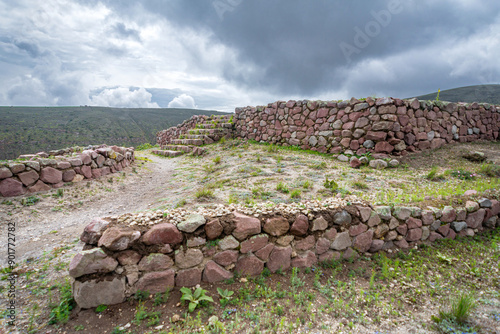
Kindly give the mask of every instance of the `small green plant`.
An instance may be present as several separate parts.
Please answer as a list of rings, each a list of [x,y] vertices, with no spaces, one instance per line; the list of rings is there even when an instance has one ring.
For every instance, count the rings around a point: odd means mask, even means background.
[[[112,334],[125,334],[127,333],[127,329],[123,328],[120,327],[120,326],[116,326],[118,327],[115,327],[111,333]]]
[[[290,192],[289,188],[282,182],[279,182],[276,187],[277,192],[278,191],[286,194]]]
[[[215,197],[213,191],[209,189],[205,188],[198,190],[195,195],[196,198],[199,199],[206,199],[213,198]]]
[[[327,167],[327,166],[326,162],[322,161],[324,162],[321,162],[310,165],[310,168],[319,170],[326,169]]]
[[[445,178],[444,175],[442,175],[438,174],[438,167],[436,166],[434,166],[425,177],[427,180],[434,181],[440,181],[444,179]]]
[[[193,312],[197,307],[201,306],[202,302],[213,302],[213,301],[212,297],[208,296],[205,295],[207,291],[201,288],[197,288],[194,292],[190,289],[185,287],[180,289],[182,293],[181,301],[187,301],[189,302],[188,309],[189,312]]]
[[[154,146],[149,143],[146,143],[139,145],[136,147],[136,151],[141,151],[153,148]]]
[[[225,137],[221,137],[221,139],[219,141],[220,144],[225,144],[226,142],[226,138]]]
[[[75,331],[82,331],[86,328],[82,325],[77,325],[74,327]]]
[[[300,198],[301,196],[301,191],[298,189],[293,190],[290,194],[290,198],[293,199]]]
[[[492,164],[482,164],[478,172],[479,173],[488,177],[495,177],[500,176],[500,166],[499,166]]]
[[[24,206],[30,206],[34,205],[41,200],[39,198],[35,196],[28,196],[30,197],[22,198],[21,200],[21,204]]]
[[[69,316],[71,312],[76,305],[74,298],[73,300],[72,288],[70,283],[67,279],[64,284],[59,285],[60,299],[60,303],[52,307],[49,318],[49,324],[65,323],[69,320]]]
[[[220,156],[216,156],[213,160],[213,161],[215,164],[219,164],[221,162],[221,158]]]
[[[353,187],[357,189],[364,190],[370,189],[369,188],[369,186],[364,182],[360,181],[357,181],[353,182]]]
[[[458,329],[458,332],[463,332],[468,333],[473,331],[467,324],[467,321],[471,315],[471,312],[476,308],[477,304],[474,296],[469,293],[462,293],[462,294],[452,299],[446,309],[440,309],[438,317],[432,315],[432,319],[437,323],[437,328],[444,333],[455,333]]]
[[[184,206],[188,203],[187,202],[185,199],[181,199],[183,200],[178,201],[175,206],[175,208],[179,208]]]
[[[54,198],[62,198],[64,195],[64,190],[60,188],[61,189],[57,189],[57,192],[54,194],[53,195]]]
[[[436,101],[440,101],[439,97],[440,93],[440,89],[438,89],[437,96],[436,97]]]
[[[154,299],[154,305],[157,306],[158,306],[167,302],[170,294],[170,289],[168,289],[163,293],[160,292],[155,294]]]
[[[98,305],[100,306],[96,307],[95,312],[97,313],[101,313],[105,311],[108,307],[107,305]]]
[[[335,181],[336,180],[329,180],[327,175],[325,181],[323,185],[325,188],[334,192],[338,190],[339,186],[338,185]]]
[[[227,289],[223,290],[221,288],[217,288],[217,290],[221,298],[220,299],[221,306],[224,307],[229,301],[234,293],[234,291],[231,291]]]
[[[302,186],[304,189],[308,189],[312,188],[313,185],[311,181],[307,180],[302,183]]]
[[[278,146],[274,144],[270,144],[272,145],[269,145],[268,149],[267,149],[269,153],[277,153],[278,151]]]
[[[149,291],[145,291],[139,290],[135,293],[134,298],[135,300],[140,301],[144,301],[148,299],[150,295]]]
[[[467,171],[460,169],[456,170],[454,170],[450,172],[451,176],[455,177],[462,180],[470,180],[474,179],[477,175],[477,174]]]

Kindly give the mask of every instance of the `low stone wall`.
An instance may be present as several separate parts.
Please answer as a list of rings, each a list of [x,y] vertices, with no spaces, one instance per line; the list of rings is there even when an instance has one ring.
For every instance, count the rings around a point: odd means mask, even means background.
[[[368,254],[395,248],[405,249],[421,243],[427,243],[446,238],[454,239],[458,236],[472,236],[486,228],[500,227],[500,202],[493,200],[468,201],[463,208],[446,207],[442,209],[428,207],[424,210],[414,207],[374,207],[358,201],[354,196],[343,199],[331,198],[321,202],[316,201],[273,205],[265,203],[249,208],[238,205],[218,206],[212,209],[202,208],[194,212],[178,209],[93,220],[84,230],[81,239],[85,244],[84,250],[75,256],[70,263],[69,274],[75,279],[73,287],[74,298],[80,307],[85,308],[120,303],[139,290],[153,293],[162,292],[174,286],[194,286],[202,282],[217,282],[233,278],[236,272],[241,276],[259,275],[266,267],[272,272],[285,271],[291,267],[310,267],[319,262],[357,257],[364,253]]]
[[[455,103],[436,101],[420,101],[416,99],[405,100],[389,98],[371,98],[361,101],[354,98],[349,101],[278,101],[264,106],[236,108],[234,119],[236,137],[284,145],[299,146],[304,149],[309,149],[325,153],[341,153],[349,150],[359,155],[369,152],[382,154],[401,155],[416,151],[437,148],[452,142],[468,142],[480,139],[491,140],[499,140],[500,118],[500,106],[495,106],[484,103]]]
[[[134,148],[101,145],[88,147],[79,151],[68,149],[52,151],[48,154],[44,152],[30,155],[22,155],[16,160],[0,163],[0,194],[4,197],[18,196],[27,193],[34,193],[62,187],[67,182],[78,182],[84,179],[91,179],[119,171],[128,166],[134,161]]]

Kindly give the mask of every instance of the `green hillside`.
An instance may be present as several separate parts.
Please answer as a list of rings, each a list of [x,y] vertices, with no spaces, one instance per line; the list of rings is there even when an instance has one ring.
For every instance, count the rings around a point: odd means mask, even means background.
[[[130,146],[135,146],[145,143],[156,143],[155,134],[159,131],[181,123],[193,115],[201,115],[224,114],[216,111],[185,109],[165,108],[112,108],[83,106],[84,107],[0,107],[0,159],[12,159],[22,154],[59,149],[74,146],[85,146],[91,144],[104,144]]]
[[[459,102],[468,102],[466,103],[477,102],[489,103],[491,104],[500,105],[500,85],[494,84],[489,85],[479,85],[462,87],[446,90],[441,90],[439,97],[440,101]],[[436,100],[437,92],[428,94],[415,97],[421,100]]]

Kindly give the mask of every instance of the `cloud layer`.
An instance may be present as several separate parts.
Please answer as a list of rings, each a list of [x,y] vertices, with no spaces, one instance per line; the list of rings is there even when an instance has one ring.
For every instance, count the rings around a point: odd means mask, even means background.
[[[427,0],[377,0],[366,2],[331,0],[300,1],[296,0],[255,1],[229,0],[114,1],[108,0],[48,0],[41,2],[30,0],[9,1],[0,0],[0,11],[5,14],[0,25],[0,105],[67,105],[100,104],[110,106],[173,106],[231,111],[237,106],[261,104],[280,99],[305,98],[337,99],[372,95],[406,97],[466,85],[499,83],[500,64],[497,60],[500,49],[500,2],[463,0],[445,0],[438,2]]]

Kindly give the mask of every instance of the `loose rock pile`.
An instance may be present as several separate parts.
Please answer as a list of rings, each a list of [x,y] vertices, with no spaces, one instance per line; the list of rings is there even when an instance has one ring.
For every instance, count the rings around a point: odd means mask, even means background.
[[[383,154],[404,155],[411,152],[437,148],[452,142],[468,142],[480,139],[495,140],[499,139],[500,119],[500,106],[474,103],[469,104],[434,101],[420,101],[416,99],[405,100],[389,98],[373,98],[369,97],[362,101],[353,98],[349,101],[278,101],[265,106],[236,108],[234,119],[235,127],[235,136],[243,138],[283,145],[299,146],[304,149],[309,149],[325,153],[333,153],[337,154],[350,150],[360,156],[368,152]]]
[[[333,198],[321,202],[315,201],[279,205],[261,204],[251,208],[218,205],[211,209],[201,208],[193,212],[180,209],[93,220],[84,230],[81,239],[85,244],[84,250],[75,256],[70,264],[69,274],[76,279],[73,288],[75,301],[83,308],[120,303],[140,290],[152,293],[162,292],[173,286],[194,286],[202,282],[217,282],[233,278],[235,273],[244,276],[259,275],[266,266],[272,272],[285,271],[291,267],[310,267],[321,261],[355,258],[364,253],[368,254],[398,248],[405,249],[421,243],[433,242],[445,238],[453,239],[459,236],[472,236],[486,228],[500,227],[500,201],[485,199],[469,201],[461,208],[446,207],[442,209],[430,207],[423,210],[416,207],[392,207],[386,206],[372,207],[359,201],[354,196],[343,199]]]
[[[67,182],[78,182],[84,179],[91,179],[119,171],[128,166],[134,161],[134,149],[112,146],[100,145],[102,146],[90,146],[78,152],[71,149],[52,151],[48,154],[44,152],[30,155],[21,155],[16,161],[10,161],[0,164],[0,194],[5,197],[18,196],[27,193],[34,193],[62,187]]]

